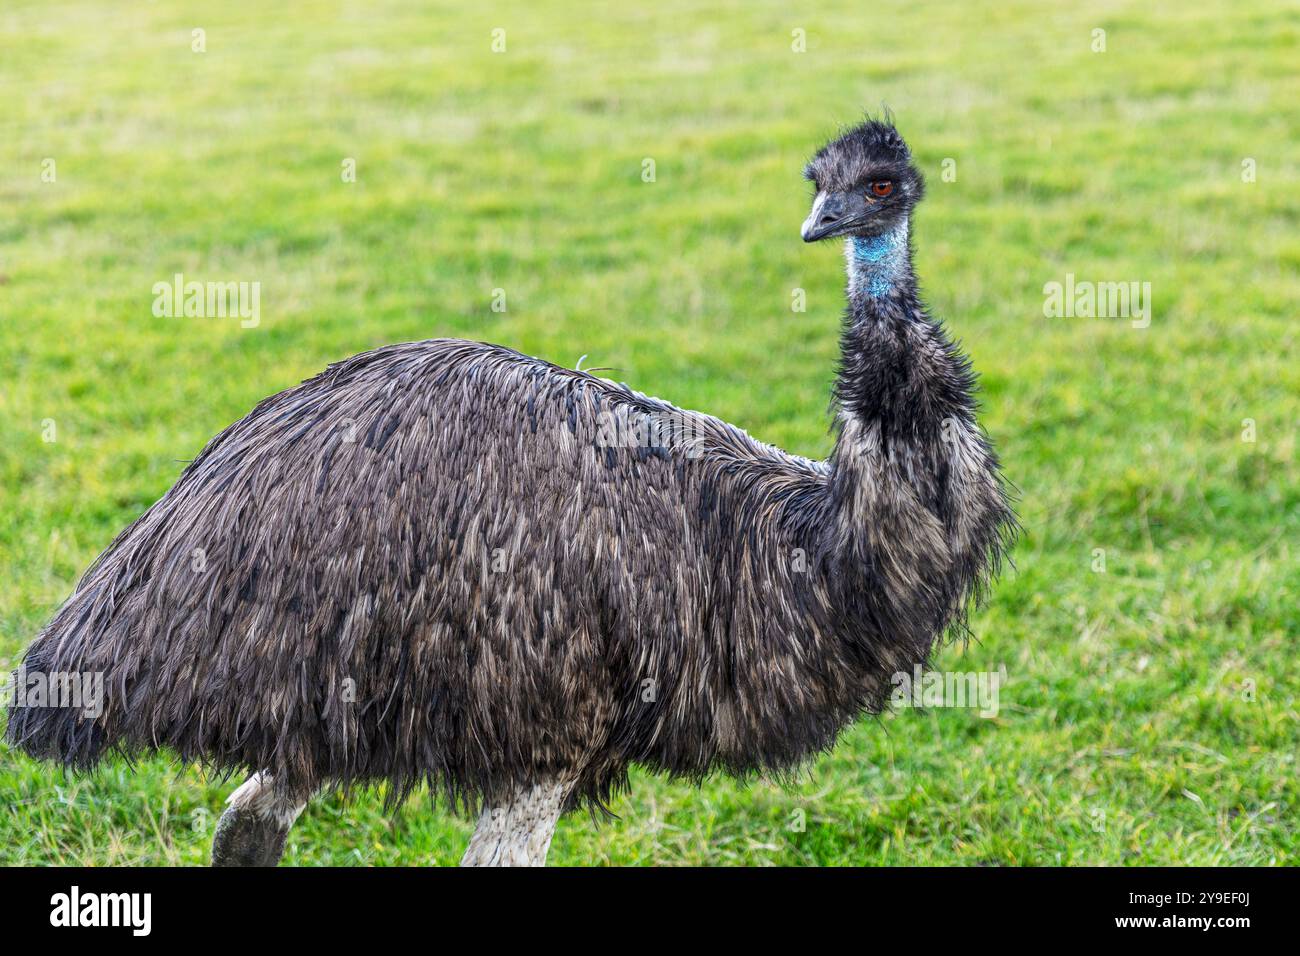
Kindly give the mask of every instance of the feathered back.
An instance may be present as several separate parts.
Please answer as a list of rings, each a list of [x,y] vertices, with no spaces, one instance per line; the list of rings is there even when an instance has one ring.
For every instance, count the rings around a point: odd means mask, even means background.
[[[88,767],[111,745],[128,752],[162,746],[221,769],[268,769],[286,790],[303,795],[321,784],[388,780],[395,798],[424,778],[456,800],[474,804],[551,771],[578,772],[574,799],[601,804],[635,761],[696,780],[712,771],[780,770],[827,746],[846,721],[884,706],[890,673],[913,666],[917,652],[867,632],[833,604],[828,468],[760,444],[727,424],[498,347],[441,339],[362,354],[264,402],[212,441],[165,496],[111,544],[28,652],[28,670],[103,672],[107,699],[100,719],[21,707],[12,713],[7,736],[36,755]]]

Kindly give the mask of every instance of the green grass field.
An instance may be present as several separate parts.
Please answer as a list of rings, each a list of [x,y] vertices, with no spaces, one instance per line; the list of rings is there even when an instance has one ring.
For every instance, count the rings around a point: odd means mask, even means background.
[[[1300,853],[1300,485],[1295,456],[1300,387],[1295,334],[1300,287],[1300,15],[1286,2],[933,3],[824,3],[800,14],[777,2],[612,4],[298,3],[292,15],[242,0],[216,5],[9,2],[0,18],[0,661],[11,666],[96,553],[168,488],[205,441],[265,397],[348,355],[385,343],[447,335],[495,341],[571,366],[581,357],[641,390],[724,417],[793,452],[823,457],[843,281],[839,248],[799,241],[809,193],[799,173],[810,150],[865,108],[892,107],[931,185],[914,227],[924,288],[982,372],[986,424],[1022,497],[1018,564],[973,623],[977,641],[944,649],[937,665],[953,671],[1007,671],[996,719],[958,708],[901,711],[857,726],[791,786],[712,780],[700,790],[637,773],[613,823],[565,819],[550,855],[553,864],[1288,864]],[[213,822],[230,787],[160,758],[75,779],[6,751],[0,754],[0,863],[198,864],[206,861]],[[471,824],[418,797],[388,816],[377,793],[315,802],[292,833],[286,863],[304,865],[452,864],[462,852]],[[261,282],[261,321],[154,317],[152,285],[181,272],[189,279]],[[1154,308],[1148,329],[1121,318],[1045,318],[1043,285],[1076,280],[1150,282]],[[807,312],[791,311],[793,289],[806,289]]]

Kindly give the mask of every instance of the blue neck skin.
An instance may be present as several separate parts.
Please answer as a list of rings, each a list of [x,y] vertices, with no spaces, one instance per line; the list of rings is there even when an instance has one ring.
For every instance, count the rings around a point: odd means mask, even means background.
[[[887,296],[906,273],[908,250],[908,221],[904,219],[888,232],[868,237],[851,237],[846,244],[846,254],[850,293],[865,293],[868,297],[877,298]]]

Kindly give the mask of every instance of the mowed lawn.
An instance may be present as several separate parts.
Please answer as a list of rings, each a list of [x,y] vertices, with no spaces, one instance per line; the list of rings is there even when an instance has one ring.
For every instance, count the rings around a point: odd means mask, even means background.
[[[906,709],[856,726],[793,782],[712,780],[700,789],[639,773],[608,824],[577,815],[560,823],[553,864],[1294,864],[1300,845],[1300,610],[1297,307],[1300,297],[1300,16],[1288,2],[926,3],[820,3],[799,14],[775,0],[696,4],[298,2],[291,13],[243,0],[216,5],[7,2],[0,14],[0,660],[10,668],[95,555],[169,487],[209,438],[259,401],[348,355],[386,343],[448,335],[500,342],[566,365],[601,366],[638,389],[717,414],[790,451],[824,457],[844,279],[839,248],[799,241],[809,193],[799,174],[810,151],[865,108],[892,107],[930,183],[914,229],[924,289],[982,372],[984,420],[1018,489],[1025,536],[967,645],[945,647],[937,662],[945,671],[1005,671],[996,718],[969,708]],[[204,864],[214,821],[231,786],[160,758],[77,777],[0,752],[0,863]],[[374,792],[316,801],[293,830],[285,862],[300,865],[450,864],[458,860],[472,825],[419,795],[391,815]],[[179,273],[192,280],[260,282],[260,320],[154,317],[152,286]],[[1077,281],[1151,283],[1152,319],[1044,317],[1044,284]]]

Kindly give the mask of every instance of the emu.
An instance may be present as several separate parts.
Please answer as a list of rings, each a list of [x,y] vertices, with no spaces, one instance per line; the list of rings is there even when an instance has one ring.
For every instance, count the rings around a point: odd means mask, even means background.
[[[215,828],[214,865],[275,865],[294,819],[316,791],[384,783],[392,805],[421,783],[480,820],[461,863],[542,865],[559,816],[578,807],[603,813],[634,765],[696,783],[710,774],[784,773],[833,745],[843,727],[887,706],[892,675],[925,665],[937,640],[966,633],[966,613],[983,597],[1017,531],[997,459],[977,421],[971,365],[922,303],[912,265],[911,216],[924,182],[894,125],[869,118],[817,151],[804,171],[815,191],[802,239],[845,238],[847,300],[832,407],[835,447],[826,462],[789,455],[720,420],[500,346],[444,339],[389,346],[355,356],[263,402],[208,443],[170,490],[110,544],[28,649],[20,672],[103,674],[103,699],[97,713],[13,704],[5,736],[28,754],[83,771],[107,754],[166,750],[224,774],[249,773]],[[621,440],[660,434],[667,421],[671,440]]]

